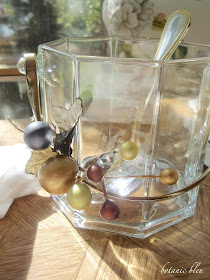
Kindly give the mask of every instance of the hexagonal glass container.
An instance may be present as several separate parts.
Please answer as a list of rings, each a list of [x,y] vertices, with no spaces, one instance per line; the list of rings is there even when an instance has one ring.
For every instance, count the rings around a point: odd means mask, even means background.
[[[75,227],[113,232],[139,238],[144,238],[193,215],[199,187],[188,188],[202,173],[209,129],[210,69],[209,46],[186,43],[180,44],[169,60],[165,61],[153,60],[159,41],[155,39],[133,38],[68,38],[38,46],[38,75],[40,86],[42,116],[48,122],[54,124],[52,105],[61,106],[68,110],[76,98],[81,98],[83,103],[83,113],[77,125],[73,145],[73,155],[83,170],[83,181],[91,187],[92,197],[92,203],[84,210],[76,210],[70,207],[66,199],[66,195],[52,195],[53,200]],[[112,221],[104,220],[100,214],[100,210],[105,200],[102,182],[95,183],[86,177],[86,171],[92,164],[96,164],[103,168],[105,174],[104,183],[109,200],[117,204],[120,210],[120,214],[118,218]],[[138,148],[138,156],[132,160],[121,159],[119,150],[122,144],[127,141],[135,142]],[[178,175],[178,181],[170,186],[161,181],[160,173],[167,168],[173,169]]]

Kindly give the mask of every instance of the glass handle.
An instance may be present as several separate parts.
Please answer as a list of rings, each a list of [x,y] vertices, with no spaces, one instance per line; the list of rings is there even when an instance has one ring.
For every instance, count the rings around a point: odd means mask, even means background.
[[[36,55],[33,53],[27,53],[29,54],[24,54],[24,57],[19,60],[17,64],[17,67],[20,73],[25,74],[26,76],[27,90],[28,96],[33,113],[36,120],[39,121],[41,120],[40,107],[39,94],[38,89],[37,74],[37,70]]]

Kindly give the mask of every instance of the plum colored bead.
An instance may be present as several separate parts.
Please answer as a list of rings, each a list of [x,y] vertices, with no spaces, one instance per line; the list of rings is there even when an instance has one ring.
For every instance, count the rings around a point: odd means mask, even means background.
[[[120,147],[120,155],[122,159],[126,160],[130,161],[128,160],[133,160],[138,154],[138,148],[136,144],[134,142],[130,141],[127,141],[123,143]]]
[[[67,200],[70,206],[75,209],[80,210],[82,210],[89,206],[89,203],[90,205],[92,199],[92,195],[90,190],[88,186],[85,183],[81,182],[77,182],[71,186],[70,187],[67,192]]]
[[[163,183],[167,185],[171,185],[175,184],[178,180],[178,175],[176,171],[170,168],[169,168],[162,170],[162,172],[160,174],[160,179]]]
[[[101,213],[102,218],[108,221],[112,221],[118,218],[118,217],[120,213],[119,207],[113,202],[107,199],[103,204],[100,210],[100,215]]]
[[[96,182],[100,182],[102,179],[104,175],[103,169],[98,165],[96,164],[94,164],[88,168],[87,172],[87,176],[91,181]]]
[[[49,125],[46,123],[42,121],[31,122],[25,129],[24,134],[24,141],[26,145],[30,148],[34,150],[43,150],[49,147],[52,142],[53,138],[53,133]]]

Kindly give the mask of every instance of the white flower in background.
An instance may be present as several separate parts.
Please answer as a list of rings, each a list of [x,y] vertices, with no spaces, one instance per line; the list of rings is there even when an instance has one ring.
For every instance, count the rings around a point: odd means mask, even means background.
[[[103,9],[103,18],[109,34],[111,35],[126,36],[139,36],[141,31],[149,24],[151,17],[153,13],[153,3],[149,2],[149,0],[123,0],[119,1],[115,0],[106,0]]]

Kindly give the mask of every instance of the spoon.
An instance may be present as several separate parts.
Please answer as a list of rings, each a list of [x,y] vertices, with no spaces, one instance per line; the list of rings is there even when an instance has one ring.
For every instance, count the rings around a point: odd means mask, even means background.
[[[168,59],[173,52],[184,37],[190,25],[190,17],[189,13],[183,10],[181,10],[173,13],[168,19],[164,27],[157,50],[155,55],[154,60],[164,60]],[[132,130],[132,134],[130,140],[131,142],[135,142],[137,145],[138,138],[136,133],[140,128],[140,122],[142,115],[143,110],[145,107],[146,100],[149,100],[152,92],[153,92],[153,86],[149,92],[145,89],[149,87],[144,86],[140,94],[139,103],[137,108],[135,121]],[[154,77],[154,71],[157,69],[152,69],[147,71],[146,84],[152,84],[154,87],[154,83],[152,80]],[[106,174],[107,174],[122,162],[122,158],[113,164],[107,171]]]
[[[181,10],[173,13],[168,19],[164,27],[160,40],[154,59],[155,60],[163,61],[168,59],[174,51],[185,35],[190,25],[190,17],[189,13],[183,10]],[[154,79],[155,69],[147,70],[146,83],[141,92],[137,109],[135,121],[133,127],[131,136],[130,141],[137,143],[137,137],[136,133],[140,128],[140,122],[142,115],[143,110],[145,107],[146,100],[149,100],[153,89],[154,83],[151,79]],[[145,86],[150,84],[153,85],[150,89],[150,91],[146,90],[147,86]]]
[[[170,16],[167,21],[164,27],[160,40],[157,51],[154,58],[156,60],[167,60],[169,57],[174,51],[185,35],[190,25],[190,16],[188,12],[181,10],[177,11]]]

